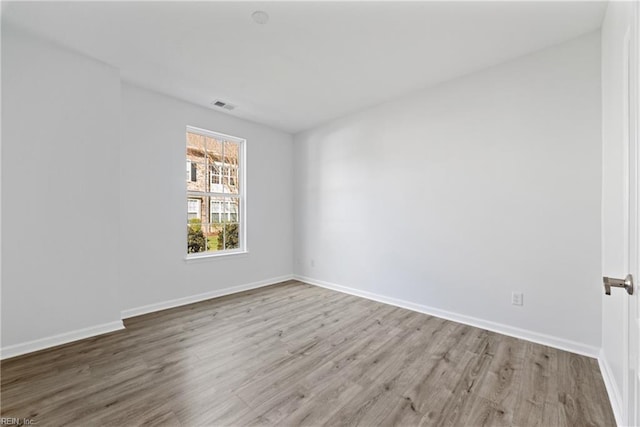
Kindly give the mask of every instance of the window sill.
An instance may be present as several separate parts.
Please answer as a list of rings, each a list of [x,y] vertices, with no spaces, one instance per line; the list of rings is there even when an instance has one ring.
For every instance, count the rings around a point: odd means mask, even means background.
[[[219,253],[189,255],[184,258],[184,262],[188,263],[196,262],[215,259],[220,259],[230,257],[243,257],[250,253],[246,250],[238,251]]]

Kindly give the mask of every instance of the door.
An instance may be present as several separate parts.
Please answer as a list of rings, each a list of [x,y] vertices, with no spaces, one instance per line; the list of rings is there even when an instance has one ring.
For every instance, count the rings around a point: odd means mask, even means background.
[[[605,291],[608,285],[620,287],[609,289],[611,296],[604,296],[602,315],[603,319],[601,364],[616,416],[621,425],[640,426],[640,288],[640,213],[639,209],[640,173],[639,113],[640,85],[638,74],[640,70],[640,42],[639,38],[640,8],[637,2],[609,2],[602,30],[602,103],[603,147],[602,263],[604,275],[614,275],[615,281],[605,280]],[[625,275],[633,279],[633,286],[625,280]]]
[[[609,343],[610,352],[608,357],[619,370],[621,383],[617,385],[623,396],[618,396],[621,420],[624,425],[640,427],[640,293],[638,285],[640,278],[640,176],[639,109],[640,85],[638,74],[640,70],[640,42],[639,37],[640,9],[638,2],[626,3],[630,8],[618,13],[618,22],[624,22],[616,46],[610,46],[609,54],[615,50],[621,53],[616,62],[615,56],[607,56],[612,65],[611,74],[607,75],[608,83],[621,78],[622,84],[619,88],[621,97],[616,99],[612,94],[610,85],[607,94],[607,100],[616,101],[602,106],[610,112],[606,134],[610,138],[605,143],[605,151],[611,153],[615,146],[620,147],[618,161],[611,162],[617,155],[608,159],[607,170],[617,169],[619,177],[608,182],[604,189],[609,204],[603,206],[603,221],[608,220],[603,237],[610,237],[610,243],[604,247],[607,253],[605,270],[610,274],[616,274],[616,278],[605,278],[605,293],[618,293],[612,301],[622,312],[613,317],[610,304],[608,314],[609,320],[604,323],[604,334],[621,332],[619,345]],[[612,234],[611,224],[618,224],[621,240]],[[609,38],[613,34],[609,26]],[[619,288],[612,292],[613,287]],[[615,319],[615,324],[610,323]]]
[[[640,276],[640,213],[638,204],[640,187],[640,153],[638,139],[638,125],[640,85],[638,77],[640,56],[639,51],[640,47],[638,26],[640,10],[634,1],[633,17],[625,39],[625,74],[624,83],[626,87],[624,99],[625,146],[624,151],[626,175],[626,205],[625,226],[627,233],[625,264],[629,272],[635,280],[633,294],[627,298],[627,349],[626,360],[623,366],[626,367],[626,377],[623,385],[624,389],[624,397],[629,425],[640,426],[640,319],[638,283]]]

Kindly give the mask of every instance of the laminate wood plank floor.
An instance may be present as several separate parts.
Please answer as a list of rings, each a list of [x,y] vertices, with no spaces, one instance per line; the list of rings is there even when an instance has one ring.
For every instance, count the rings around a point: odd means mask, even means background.
[[[188,426],[245,426],[262,425],[285,426],[353,425],[374,426],[615,426],[615,422],[597,362],[593,359],[399,308],[289,280],[284,283],[125,320],[127,329],[1,362],[1,417],[31,418],[40,426],[147,425]]]

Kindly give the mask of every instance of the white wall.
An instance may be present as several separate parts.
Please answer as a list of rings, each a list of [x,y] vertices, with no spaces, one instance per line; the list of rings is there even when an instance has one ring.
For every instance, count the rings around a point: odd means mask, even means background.
[[[628,273],[624,264],[624,223],[622,206],[624,206],[624,162],[623,97],[625,93],[623,83],[623,50],[625,33],[632,20],[632,2],[609,2],[602,29],[602,112],[603,174],[602,211],[602,276],[623,277]],[[624,344],[625,338],[622,326],[626,321],[624,308],[628,297],[624,292],[612,292],[610,296],[602,296],[602,350],[605,369],[609,371],[604,373],[610,381],[610,392],[615,413],[622,414],[623,360],[622,356],[626,351]]]
[[[121,310],[132,312],[151,305],[249,283],[258,283],[296,274],[551,336],[588,348],[600,346],[600,183],[599,34],[593,34],[322,126],[292,138],[284,133],[195,106],[121,82],[116,69],[4,26],[2,36],[2,201],[3,207],[2,348],[119,320]],[[184,184],[184,131],[188,124],[248,139],[248,255],[184,262],[185,189]],[[524,308],[509,305],[511,290],[525,292]],[[291,224],[294,220],[291,193],[295,198],[295,241]]]
[[[2,229],[2,357],[7,357],[121,327],[121,313],[137,313],[232,287],[267,283],[292,276],[292,135],[186,103],[121,82],[118,70],[7,26],[2,27]],[[248,254],[185,262],[186,241],[185,136],[187,124],[247,138],[247,180]]]
[[[135,311],[139,307],[240,285],[292,275],[292,137],[285,133],[196,106],[124,83],[122,90],[123,143],[121,149],[120,211],[121,223],[120,280],[122,309]],[[184,259],[186,248],[186,193],[184,177],[185,163],[185,134],[187,125],[224,133],[247,139],[247,183],[248,254],[231,256],[186,263]]]
[[[120,79],[116,69],[27,35],[7,25],[2,26],[2,265],[2,348],[120,320],[120,312],[117,297],[118,262],[118,216],[120,117]]]
[[[593,33],[577,39],[304,132],[294,137],[295,273],[301,276],[463,315],[467,318],[530,331],[529,337],[548,338],[574,350],[596,353],[601,341],[600,216],[601,169],[600,120],[600,68],[599,33]],[[510,305],[511,291],[524,291],[524,307]]]

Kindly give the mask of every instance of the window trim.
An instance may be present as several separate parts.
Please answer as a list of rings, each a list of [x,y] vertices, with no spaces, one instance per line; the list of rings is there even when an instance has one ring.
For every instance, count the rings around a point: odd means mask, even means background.
[[[237,195],[225,193],[188,191],[185,184],[185,196],[188,201],[190,196],[205,195],[212,197],[238,198],[240,205],[238,214],[240,217],[239,226],[239,238],[240,248],[213,252],[185,253],[184,258],[185,262],[210,258],[217,258],[229,256],[236,256],[246,254],[249,252],[247,244],[247,226],[248,222],[247,213],[247,196],[248,192],[247,179],[247,152],[246,147],[247,143],[247,139],[188,125],[186,128],[186,133],[193,133],[225,141],[237,143],[239,157],[238,162],[240,187]],[[187,242],[188,236],[186,232],[185,233],[183,242]],[[188,213],[184,212],[187,219],[184,223],[188,223]]]

